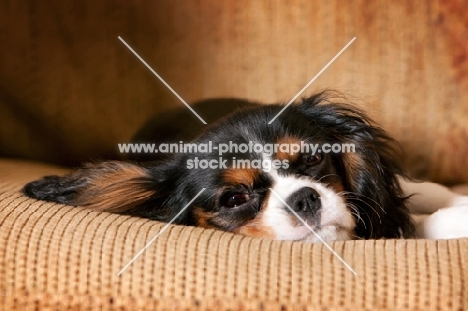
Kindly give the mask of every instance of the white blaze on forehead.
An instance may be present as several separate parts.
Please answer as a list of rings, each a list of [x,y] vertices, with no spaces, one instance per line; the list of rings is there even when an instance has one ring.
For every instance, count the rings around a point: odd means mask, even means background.
[[[270,174],[274,182],[272,189],[286,202],[288,202],[288,198],[300,189],[306,187],[312,188],[318,192],[321,202],[321,224],[319,228],[313,229],[325,240],[330,241],[351,239],[355,223],[351,213],[344,201],[335,191],[321,183],[313,180],[307,177],[285,176],[281,176],[273,169]],[[311,231],[306,227],[294,220],[294,216],[284,204],[280,201],[276,195],[271,193],[264,204],[263,213],[263,220],[265,225],[271,227],[276,235],[276,239],[283,240],[299,240],[311,242],[317,242],[319,241]]]

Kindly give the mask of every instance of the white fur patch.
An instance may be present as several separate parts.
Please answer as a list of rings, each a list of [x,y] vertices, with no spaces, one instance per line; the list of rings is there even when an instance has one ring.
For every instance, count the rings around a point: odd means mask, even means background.
[[[400,177],[401,184],[406,196],[413,195],[409,200],[408,206],[416,228],[415,236],[419,238],[434,239],[446,239],[468,237],[468,196],[462,196],[451,191],[442,185],[428,182],[412,182]]]
[[[321,221],[320,226],[316,227],[308,223],[316,233],[326,241],[345,240],[352,239],[355,223],[351,213],[344,201],[335,191],[327,187],[323,184],[306,177],[285,176],[281,176],[275,171],[271,171],[270,174],[273,178],[274,182],[272,189],[285,201],[295,192],[304,187],[310,187],[317,191],[320,196],[321,202]],[[307,227],[294,220],[295,215],[288,211],[288,208],[279,200],[275,194],[270,193],[263,209],[263,223],[272,229],[278,240],[297,240],[315,243],[320,241]]]
[[[440,209],[436,212],[430,215],[417,216],[413,214],[413,220],[415,220],[416,226],[416,236],[420,238],[433,239],[447,239],[468,237],[468,205],[463,206],[453,206]]]

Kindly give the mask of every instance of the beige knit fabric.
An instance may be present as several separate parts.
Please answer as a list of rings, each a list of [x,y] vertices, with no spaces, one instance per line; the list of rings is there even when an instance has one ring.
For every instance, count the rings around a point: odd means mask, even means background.
[[[171,226],[120,276],[116,275],[136,253],[163,228],[164,224],[139,218],[90,211],[26,198],[19,191],[24,182],[45,174],[64,173],[65,170],[43,165],[2,159],[0,165],[0,305],[3,310],[264,310],[461,310],[468,309],[468,239],[441,241],[419,240],[391,240],[338,242],[330,245],[358,272],[356,277],[321,244],[312,245],[295,242],[271,241],[193,227]]]

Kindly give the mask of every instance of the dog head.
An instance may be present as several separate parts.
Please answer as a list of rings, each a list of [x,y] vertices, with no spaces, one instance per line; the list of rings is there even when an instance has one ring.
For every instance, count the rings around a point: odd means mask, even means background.
[[[89,165],[83,169],[63,177],[50,177],[28,184],[23,191],[33,197],[96,209],[140,216],[162,221],[218,229],[246,235],[276,239],[315,242],[321,238],[328,241],[361,238],[393,238],[411,235],[412,227],[397,176],[404,174],[398,162],[398,149],[394,141],[358,109],[340,102],[339,98],[330,93],[320,93],[284,110],[274,121],[270,122],[282,109],[281,105],[258,106],[239,111],[214,124],[189,144],[176,141],[177,152],[161,162],[140,165],[118,162],[106,162]]]

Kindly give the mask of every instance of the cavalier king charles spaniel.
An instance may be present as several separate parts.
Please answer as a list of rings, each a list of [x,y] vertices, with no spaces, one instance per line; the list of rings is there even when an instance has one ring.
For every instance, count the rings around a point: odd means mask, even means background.
[[[222,230],[254,237],[311,242],[317,242],[319,236],[326,241],[357,239],[403,238],[452,238],[468,236],[468,197],[460,196],[437,184],[411,181],[401,166],[399,145],[360,110],[347,103],[343,96],[333,92],[321,92],[286,108],[274,121],[270,122],[285,106],[277,104],[261,105],[242,100],[226,99],[203,101],[193,107],[211,121],[205,127],[187,110],[172,111],[152,119],[137,134],[133,142],[152,144],[157,148],[144,154],[135,153],[130,161],[106,161],[87,164],[65,176],[48,176],[25,185],[23,192],[29,197],[102,211],[142,217],[165,222]],[[351,147],[344,152],[343,147]]]

